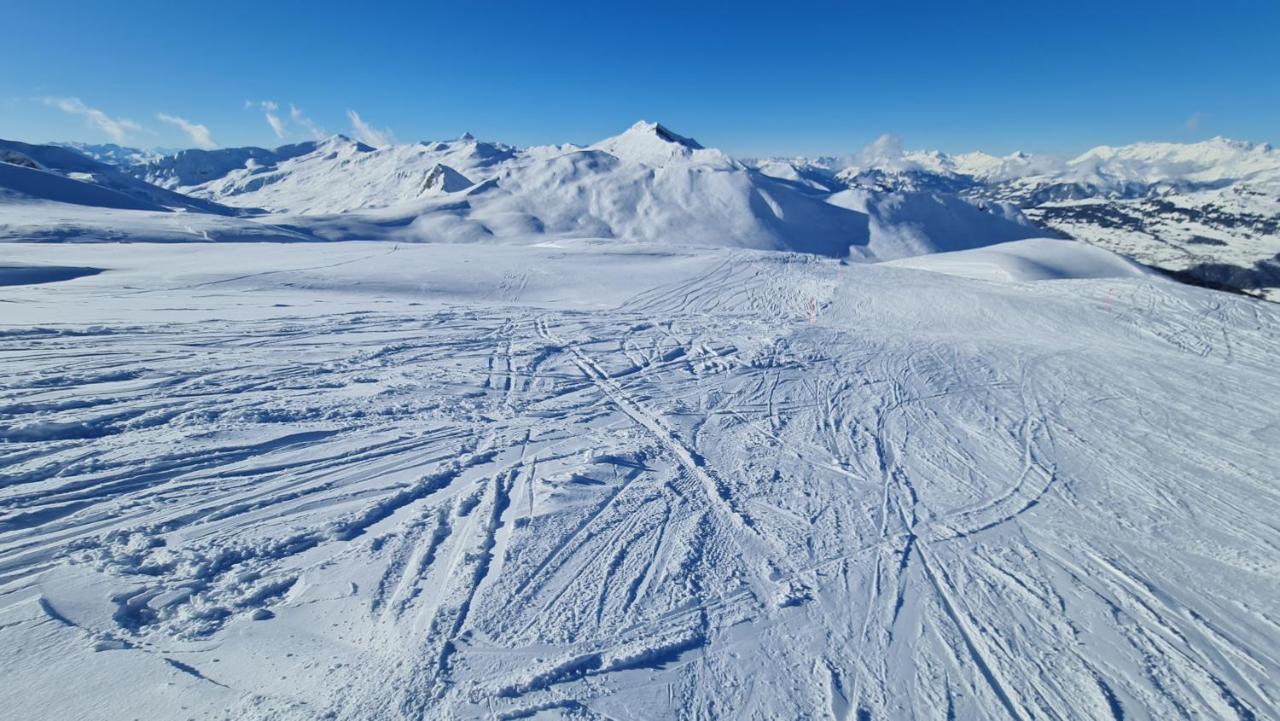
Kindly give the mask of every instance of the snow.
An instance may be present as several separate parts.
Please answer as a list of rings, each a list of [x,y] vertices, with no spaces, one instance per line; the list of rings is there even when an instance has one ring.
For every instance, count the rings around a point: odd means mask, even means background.
[[[58,266],[54,265],[0,264],[0,286],[39,284],[73,279],[102,272],[100,268]]]
[[[924,255],[889,261],[885,265],[924,270],[983,280],[1023,282],[1047,280],[1142,277],[1152,275],[1151,271],[1111,252],[1079,242],[1047,238],[1039,238],[1006,242],[973,249]]]
[[[1014,207],[997,203],[986,203],[981,207],[953,195],[925,192],[878,193],[859,189],[848,189],[834,194],[828,198],[827,203],[866,213],[869,219],[869,240],[865,249],[860,249],[867,258],[886,260],[922,254],[961,250],[1014,240],[1046,235],[1046,231],[1036,228]]]
[[[74,150],[52,145],[36,145],[0,139],[0,203],[15,197],[101,207],[155,210],[179,209],[214,214],[226,215],[232,212],[216,203],[200,200],[166,190],[134,178],[111,165],[94,160]]]
[[[1037,283],[995,283],[908,268],[764,251],[542,236],[542,244],[257,243],[4,244],[4,265],[102,270],[74,278],[59,270],[0,288],[0,628],[0,704],[15,718],[417,719],[422,718],[1270,718],[1280,704],[1274,471],[1280,312],[1268,304],[1129,273]],[[1116,264],[1073,242],[1038,240],[929,258],[934,267],[979,255],[1014,271],[1027,259],[1073,277]]]
[[[623,133],[592,145],[591,149],[602,151],[621,159],[660,168],[675,163],[684,162],[723,168],[735,167],[737,163],[718,150],[704,148],[694,140],[680,136],[658,123],[640,121]]]
[[[935,151],[906,150],[898,138],[886,135],[860,152],[845,158],[753,160],[749,164],[760,172],[815,190],[836,191],[835,202],[848,190],[887,194],[909,192],[962,198],[989,210],[1015,206],[1025,218],[1009,217],[1017,223],[1029,217],[1037,226],[1123,254],[1189,281],[1275,300],[1280,297],[1280,153],[1270,146],[1217,138],[1197,143],[1139,143],[1118,147],[1100,146],[1071,159],[1016,153],[1001,158],[980,152],[952,155]]]
[[[1159,241],[1163,266],[1270,258],[1276,251],[1271,148],[1231,142],[1098,148],[1076,160],[909,151],[890,135],[853,157],[738,161],[654,122],[588,146],[511,147],[470,137],[376,148],[341,136],[279,148],[188,151],[157,158],[123,148],[67,148],[0,141],[0,549],[0,707],[16,718],[403,719],[442,718],[1013,718],[1273,718],[1280,703],[1276,463],[1280,310],[1268,303],[1178,284],[1102,247],[1124,246],[1145,260]],[[1093,243],[1051,238],[1027,216]]]
[[[503,145],[478,141],[469,135],[455,141],[422,143],[375,148],[342,136],[334,136],[324,140],[297,144],[270,150],[250,148],[187,152],[135,170],[143,177],[182,192],[234,206],[304,214],[335,214],[357,209],[385,207],[468,187],[472,175],[483,179],[491,167],[514,156],[514,149]],[[439,186],[440,166],[452,172],[446,185]]]

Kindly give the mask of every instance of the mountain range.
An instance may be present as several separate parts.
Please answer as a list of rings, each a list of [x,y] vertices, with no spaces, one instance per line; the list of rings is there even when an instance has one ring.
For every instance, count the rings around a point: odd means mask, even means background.
[[[1039,236],[1070,237],[1111,250],[1190,282],[1280,299],[1280,153],[1270,146],[1216,138],[1198,143],[1140,143],[1119,147],[1101,146],[1069,159],[1023,153],[1000,155],[905,150],[897,137],[886,136],[848,157],[737,159],[655,123],[640,122],[618,135],[593,144],[518,148],[465,135],[452,140],[374,147],[340,135],[271,149],[252,147],[158,153],[111,145],[37,146],[0,140],[0,185],[14,197],[140,211],[182,210],[191,221],[178,230],[168,221],[142,222],[135,230],[144,237],[182,241],[188,224],[199,239],[390,239],[411,242],[469,242],[591,238],[787,250],[878,261]],[[93,237],[96,218],[65,211],[55,224],[18,220],[0,224],[0,236]]]

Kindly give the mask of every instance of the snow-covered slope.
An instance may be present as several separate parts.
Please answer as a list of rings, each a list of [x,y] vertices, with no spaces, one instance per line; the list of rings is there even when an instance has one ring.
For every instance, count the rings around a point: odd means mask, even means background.
[[[1139,278],[1151,275],[1152,271],[1109,251],[1077,241],[1057,239],[1037,238],[1007,242],[978,248],[910,257],[886,262],[890,266],[917,269],[982,280],[1023,282],[1047,280],[1102,278]]]
[[[994,202],[971,203],[957,196],[938,192],[877,192],[854,188],[833,194],[827,202],[868,214],[870,239],[866,248],[856,249],[870,259],[887,260],[924,254],[962,250],[1020,239],[1056,235],[1053,231],[1045,231],[1035,226],[1013,206]]]
[[[192,197],[155,186],[67,148],[48,145],[34,145],[0,140],[0,241],[66,242],[151,241],[155,242],[252,241],[295,241],[316,239],[304,230],[237,217],[239,211],[212,201]]]
[[[0,291],[0,705],[10,719],[234,719],[238,720],[607,719],[1270,719],[1280,705],[1277,495],[1280,311],[1269,304],[1140,276],[1011,285],[802,255],[609,243],[578,247],[361,243],[5,246],[6,261],[48,269]]]
[[[160,149],[147,150],[110,143],[102,144],[97,144],[78,142],[53,143],[62,147],[71,149],[94,160],[121,168],[126,168],[151,162],[178,151],[167,151]]]
[[[333,214],[359,209],[383,207],[461,190],[471,185],[470,176],[485,177],[495,165],[514,156],[515,150],[505,145],[481,142],[468,135],[456,140],[377,148],[340,136],[268,150],[259,148],[238,148],[209,151],[189,151],[132,169],[139,177],[188,194],[235,206],[304,214]]]
[[[226,215],[233,212],[217,203],[190,197],[140,181],[111,165],[97,161],[72,149],[50,145],[36,145],[0,139],[0,193],[8,197],[122,209],[155,210],[184,210]]]

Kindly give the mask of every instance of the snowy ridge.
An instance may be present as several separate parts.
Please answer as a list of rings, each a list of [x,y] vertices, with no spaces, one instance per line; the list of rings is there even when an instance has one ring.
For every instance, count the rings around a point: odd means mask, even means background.
[[[1017,152],[1001,157],[979,152],[956,154],[905,149],[897,136],[886,135],[849,157],[810,160],[803,158],[752,161],[759,167],[785,173],[814,173],[851,185],[909,190],[926,184],[947,185],[960,190],[977,185],[986,186],[986,191],[1010,200],[1045,199],[1046,194],[1058,193],[1058,200],[1073,192],[1076,197],[1114,196],[1129,197],[1163,191],[1218,188],[1237,183],[1255,184],[1280,182],[1280,153],[1268,144],[1255,144],[1218,137],[1197,143],[1138,143],[1122,147],[1098,146],[1070,159]]]
[[[478,141],[468,135],[455,141],[375,148],[340,135],[321,140],[284,146],[271,150],[259,148],[233,148],[209,151],[191,150],[128,169],[142,179],[192,195],[240,207],[311,214],[330,214],[402,203],[442,192],[455,192],[472,184],[466,176],[512,157],[512,148]]]

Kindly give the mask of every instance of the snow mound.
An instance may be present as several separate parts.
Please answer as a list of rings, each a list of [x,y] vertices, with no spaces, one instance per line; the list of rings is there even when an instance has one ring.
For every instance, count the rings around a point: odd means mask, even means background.
[[[1146,278],[1154,275],[1151,271],[1115,253],[1079,242],[1049,238],[1031,238],[971,249],[911,257],[885,262],[888,266],[916,269],[981,280],[1013,282],[1072,279],[1105,278]]]
[[[855,249],[866,259],[884,260],[933,253],[961,250],[1044,235],[1046,231],[1036,227],[1011,205],[996,203],[974,204],[953,195],[935,192],[905,192],[881,193],[858,189],[849,189],[832,195],[827,202],[831,204],[865,213],[869,218],[869,242],[865,249]]]

